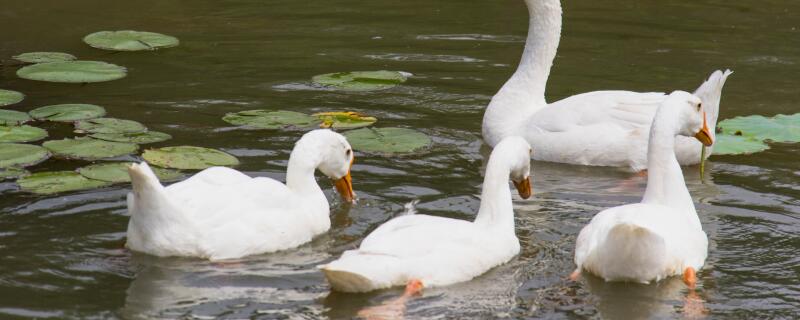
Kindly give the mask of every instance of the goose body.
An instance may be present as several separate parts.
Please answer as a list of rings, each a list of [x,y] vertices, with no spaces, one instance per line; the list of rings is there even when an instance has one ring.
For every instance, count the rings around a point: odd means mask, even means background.
[[[560,0],[525,0],[530,13],[530,25],[523,55],[517,70],[492,99],[484,115],[482,127],[484,141],[493,146],[505,136],[519,135],[525,138],[535,150],[534,159],[539,160],[584,165],[626,167],[636,171],[646,169],[647,140],[650,126],[658,106],[667,98],[662,92],[598,91],[575,95],[549,104],[545,100],[545,86],[559,45],[562,19],[562,10]],[[727,70],[714,72],[694,93],[703,100],[710,126],[716,126],[721,91],[727,78],[732,72]],[[697,164],[700,160],[701,144],[691,139],[680,137],[676,140],[675,151],[681,165]]]
[[[689,269],[692,275],[703,266],[707,253],[707,237],[702,227],[684,180],[673,146],[676,136],[695,137],[706,145],[714,143],[710,130],[704,120],[699,98],[684,92],[676,91],[665,100],[655,115],[649,136],[648,165],[648,185],[641,203],[625,205],[604,210],[597,214],[581,231],[577,239],[575,253],[576,272],[584,270],[610,281],[629,281],[645,283],[684,273]]]
[[[417,214],[404,215],[393,219],[380,226],[365,238],[358,249],[345,251],[339,259],[320,267],[334,290],[349,292],[361,292],[404,285],[412,281],[419,281],[425,287],[443,286],[469,280],[495,267],[508,261],[519,253],[520,245],[514,231],[514,217],[511,194],[508,184],[509,176],[514,181],[523,197],[530,196],[529,168],[530,164],[530,147],[521,137],[509,137],[499,144],[492,154],[487,166],[479,212],[474,222],[441,217]]]
[[[184,181],[164,187],[146,163],[132,165],[129,170],[134,190],[128,194],[128,208],[130,219],[127,234],[127,246],[132,250],[159,256],[183,256],[205,258],[213,260],[238,258],[249,255],[293,248],[309,241],[315,236],[327,231],[330,226],[328,201],[314,179],[314,171],[318,168],[326,174],[339,180],[336,185],[345,199],[352,199],[349,170],[352,159],[352,150],[343,136],[327,130],[315,130],[303,136],[297,143],[290,158],[287,173],[287,184],[265,177],[253,178],[233,169],[222,167],[214,167],[204,170]]]

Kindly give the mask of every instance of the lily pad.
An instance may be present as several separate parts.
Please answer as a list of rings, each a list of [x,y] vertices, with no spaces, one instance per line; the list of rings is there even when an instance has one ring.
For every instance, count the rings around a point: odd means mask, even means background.
[[[145,131],[147,132],[124,133],[97,133],[90,135],[90,137],[107,141],[122,142],[127,142],[139,144],[146,144],[160,142],[168,140],[172,138],[172,136],[165,133],[154,131]]]
[[[0,89],[0,106],[5,106],[15,104],[23,100],[25,96],[19,92],[10,90]]]
[[[70,61],[78,59],[73,55],[67,53],[57,52],[29,52],[18,55],[11,57],[14,59],[21,62],[28,63],[44,63],[51,62]]]
[[[50,194],[71,191],[84,190],[97,188],[109,185],[110,183],[103,181],[89,179],[73,171],[56,171],[52,172],[41,172],[35,173],[17,180],[18,185],[24,191],[40,194]]]
[[[318,118],[297,112],[288,111],[249,110],[233,113],[229,113],[224,116],[223,120],[231,124],[250,127],[260,129],[277,129],[291,127],[304,128],[318,125],[320,121]]]
[[[94,61],[65,61],[61,62],[54,62],[42,63],[26,66],[18,70],[17,74],[20,78],[39,81],[66,83],[89,83],[110,81],[120,79],[125,77],[127,72],[126,68],[116,65],[104,62]]]
[[[29,112],[32,117],[39,120],[43,120],[69,122],[96,118],[104,116],[106,112],[104,108],[100,106],[88,104],[59,104],[57,105],[51,105],[37,108]]]
[[[168,147],[146,150],[142,155],[145,160],[153,165],[166,168],[183,169],[194,169],[198,170],[216,166],[233,166],[239,164],[238,158],[218,150],[206,148],[190,146],[177,146],[175,147]]]
[[[754,138],[724,134],[718,134],[714,142],[713,151],[713,155],[729,155],[750,154],[760,152],[769,149],[769,146],[764,142]]]
[[[0,143],[15,142],[28,142],[40,140],[47,137],[48,135],[47,131],[43,129],[26,125],[21,126],[0,126]]]
[[[90,179],[99,180],[114,183],[120,183],[131,182],[128,171],[128,167],[132,164],[129,162],[112,162],[92,165],[78,169],[78,172],[82,175]],[[182,177],[183,173],[177,170],[152,167],[151,168],[161,181],[171,181],[176,180]]]
[[[0,168],[6,168],[14,166],[19,167],[25,167],[37,164],[49,158],[51,154],[47,149],[36,145],[11,143],[0,143]]]
[[[365,71],[343,72],[324,74],[315,76],[311,79],[316,84],[337,89],[348,91],[364,91],[388,89],[407,81],[406,75],[400,72],[382,70],[380,71]]]
[[[432,142],[428,136],[420,132],[414,130],[402,128],[380,128],[378,129],[366,128],[345,132],[344,135],[348,140],[354,149],[365,152],[381,153],[386,154],[414,152],[429,146]]]
[[[321,113],[316,113],[312,115],[323,121],[319,126],[323,128],[344,129],[351,129],[369,126],[373,124],[378,120],[374,117],[368,116],[367,115],[355,112],[325,112]]]
[[[7,168],[0,168],[0,181],[11,179],[16,179],[20,177],[29,175],[31,173],[30,172],[24,169],[16,167],[9,167]]]
[[[738,135],[755,138],[761,140],[770,140],[776,142],[800,142],[800,113],[790,115],[784,115],[780,114],[770,118],[758,115],[739,117],[724,120],[719,123],[719,127],[723,133],[731,135]]]
[[[75,123],[75,127],[78,132],[99,133],[134,133],[147,131],[147,129],[144,125],[136,121],[113,118],[95,118],[97,119],[82,120]]]
[[[153,50],[161,48],[175,47],[179,45],[179,40],[174,37],[158,33],[127,30],[120,31],[101,31],[90,34],[84,37],[83,41],[92,47],[101,49],[117,51],[132,51]]]
[[[0,109],[0,125],[12,126],[19,125],[27,122],[31,120],[31,117],[26,113],[18,111]]]
[[[57,156],[70,159],[95,160],[120,156],[135,153],[138,149],[138,145],[131,143],[112,142],[85,137],[79,137],[74,139],[53,140],[45,142],[43,146],[52,152]]]

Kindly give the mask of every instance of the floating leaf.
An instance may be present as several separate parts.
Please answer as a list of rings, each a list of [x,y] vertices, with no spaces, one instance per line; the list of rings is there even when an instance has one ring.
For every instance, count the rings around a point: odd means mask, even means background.
[[[16,167],[10,167],[6,168],[0,168],[0,181],[1,181],[9,179],[15,179],[20,177],[29,175],[31,173],[30,172],[24,169]]]
[[[0,106],[5,106],[15,104],[23,100],[25,96],[19,92],[10,90],[0,89]]]
[[[73,171],[56,171],[54,172],[39,172],[20,179],[17,182],[21,189],[25,191],[40,194],[50,194],[71,191],[84,190],[97,188],[109,185],[109,182],[89,179]]]
[[[56,62],[42,63],[26,66],[18,70],[17,75],[21,78],[31,80],[66,83],[88,83],[110,81],[120,79],[126,77],[126,68],[105,62],[93,61],[65,61],[63,62]]]
[[[76,130],[80,132],[97,133],[132,133],[143,132],[147,130],[145,126],[138,122],[130,120],[111,118],[95,118],[97,119],[82,120],[75,123]]]
[[[301,113],[289,111],[249,110],[233,113],[229,113],[224,116],[223,120],[231,124],[261,129],[277,129],[289,127],[297,127],[302,128],[316,126],[321,122],[318,118]]]
[[[96,105],[86,104],[60,104],[56,105],[51,105],[37,108],[29,112],[32,117],[39,120],[43,120],[67,122],[97,118],[103,116],[107,113],[104,108]]]
[[[313,76],[312,81],[320,85],[348,91],[363,91],[388,89],[405,82],[407,78],[405,74],[395,71],[388,71],[383,70],[379,71],[366,71],[344,72],[332,73]]]
[[[92,47],[101,49],[119,51],[130,51],[153,50],[161,48],[175,47],[179,45],[179,40],[174,37],[158,33],[126,30],[120,31],[102,31],[93,33],[84,37],[83,41]]]
[[[355,112],[325,112],[321,113],[316,113],[312,115],[323,121],[320,127],[326,128],[343,129],[351,129],[369,126],[373,124],[378,120],[374,117],[368,116],[367,115]]]
[[[11,126],[20,125],[27,122],[31,120],[31,117],[26,113],[12,110],[8,110],[0,109],[0,125],[4,125]]]
[[[44,63],[51,62],[70,61],[78,59],[71,54],[58,52],[30,52],[14,56],[12,58],[18,61],[26,63]]]
[[[90,137],[107,141],[122,142],[127,142],[139,144],[146,144],[160,142],[168,140],[172,138],[171,135],[165,133],[154,131],[145,131],[147,132],[124,133],[98,133],[90,135]]]
[[[738,135],[755,138],[761,140],[771,140],[775,142],[800,142],[800,113],[790,115],[784,115],[780,114],[770,118],[757,115],[738,117],[721,121],[718,125],[721,129],[723,133],[731,135]]]
[[[99,180],[114,183],[120,183],[131,182],[128,171],[128,167],[133,163],[127,162],[112,162],[92,165],[78,169],[78,172],[82,175],[90,179]],[[171,181],[176,180],[183,176],[182,172],[176,170],[153,167],[150,167],[161,181]]]
[[[0,143],[15,142],[28,142],[40,140],[48,136],[47,131],[43,129],[26,125],[21,126],[0,126]]]
[[[53,140],[45,142],[43,146],[58,156],[65,158],[88,160],[95,160],[120,156],[135,153],[138,149],[138,145],[130,143],[113,142],[84,137],[79,137],[74,139]]]
[[[760,152],[769,149],[768,145],[761,141],[753,138],[726,134],[717,134],[714,142],[713,151],[713,155],[729,155],[750,154]]]
[[[344,135],[355,149],[360,151],[389,154],[394,153],[406,153],[416,151],[426,147],[430,145],[432,141],[429,137],[422,133],[414,130],[402,128],[380,128],[378,129],[366,128],[345,132]]]
[[[146,150],[142,156],[149,163],[160,167],[180,169],[203,169],[215,166],[232,166],[240,164],[238,159],[231,155],[218,150],[206,148],[190,146],[178,146],[174,147],[168,147]]]
[[[51,154],[48,150],[42,147],[28,144],[2,143],[0,146],[0,168],[5,168],[13,166],[24,167],[35,165],[49,158]]]

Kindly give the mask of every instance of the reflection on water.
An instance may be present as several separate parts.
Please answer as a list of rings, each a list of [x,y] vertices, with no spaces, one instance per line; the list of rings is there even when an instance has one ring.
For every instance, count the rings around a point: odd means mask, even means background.
[[[219,119],[226,113],[251,109],[290,110],[307,113],[338,110],[359,111],[379,117],[378,126],[412,127],[431,136],[435,144],[428,152],[409,156],[381,157],[357,153],[352,182],[361,201],[352,207],[339,203],[327,178],[319,181],[332,203],[332,230],[298,249],[221,264],[189,259],[162,259],[133,254],[122,249],[128,220],[125,208],[126,185],[52,196],[35,196],[17,192],[13,183],[0,182],[0,318],[325,318],[352,318],[364,307],[379,305],[402,294],[400,288],[359,295],[331,292],[316,267],[357,246],[371,230],[404,210],[403,205],[418,198],[420,213],[472,220],[479,204],[482,166],[488,150],[479,139],[483,108],[516,67],[527,29],[527,13],[522,1],[355,1],[224,0],[107,2],[98,0],[42,0],[34,3],[6,0],[0,8],[0,87],[26,93],[26,101],[5,109],[27,111],[43,105],[72,102],[102,104],[112,116],[144,122],[151,129],[170,133],[175,139],[153,146],[198,145],[231,151],[243,160],[238,169],[252,175],[284,179],[287,158],[301,131],[237,130]],[[572,257],[576,233],[601,209],[641,200],[645,179],[620,170],[533,162],[533,199],[515,201],[517,233],[523,247],[519,257],[467,283],[429,290],[407,302],[407,318],[668,318],[702,316],[706,309],[710,318],[794,318],[800,306],[800,255],[799,145],[773,144],[770,150],[753,156],[713,157],[703,180],[696,167],[683,170],[709,240],[709,254],[694,297],[677,278],[650,285],[605,283],[589,276],[575,283],[565,279],[574,268]],[[800,71],[798,3],[774,0],[710,1],[597,1],[565,1],[563,38],[548,87],[550,102],[580,92],[603,89],[658,91],[692,88],[713,69],[730,68],[737,72],[725,86],[720,117],[797,112],[795,77]],[[131,73],[123,80],[82,86],[40,83],[18,79],[7,57],[41,49],[69,52],[83,59],[107,61],[127,67]],[[180,47],[144,53],[111,53],[90,48],[79,40],[93,31],[136,28],[180,37]],[[400,87],[378,92],[344,93],[320,89],[310,84],[311,76],[330,72],[381,69],[407,71],[414,75]],[[88,162],[50,160],[32,170],[72,170]],[[71,134],[69,125],[48,127],[53,138]]]

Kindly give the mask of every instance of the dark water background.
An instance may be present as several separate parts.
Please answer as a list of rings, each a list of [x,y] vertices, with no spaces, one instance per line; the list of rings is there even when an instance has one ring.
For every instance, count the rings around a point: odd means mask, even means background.
[[[35,196],[16,191],[12,182],[0,183],[0,318],[248,318],[281,319],[352,317],[361,307],[374,305],[400,294],[398,289],[358,295],[332,293],[316,267],[354,246],[372,229],[402,211],[404,204],[418,198],[420,212],[471,220],[477,210],[482,165],[488,151],[479,138],[483,108],[517,65],[527,28],[527,13],[521,0],[438,1],[197,1],[1,0],[0,7],[0,60],[28,51],[65,51],[87,60],[103,60],[128,67],[130,76],[120,81],[87,85],[50,84],[17,79],[14,66],[0,68],[0,87],[27,93],[27,100],[8,109],[27,111],[42,105],[77,102],[104,105],[111,116],[135,120],[175,137],[159,145],[196,145],[223,149],[238,156],[246,173],[282,179],[291,146],[303,132],[231,130],[220,118],[227,112],[261,108],[309,112],[337,110],[361,111],[380,117],[379,125],[417,128],[434,138],[435,146],[424,154],[388,158],[359,154],[352,178],[361,200],[356,206],[332,205],[333,230],[296,250],[252,257],[223,265],[188,259],[158,259],[122,250],[127,222],[124,198],[128,185],[50,196]],[[648,91],[693,90],[713,69],[735,69],[723,93],[721,119],[751,114],[797,113],[797,81],[800,68],[800,2],[757,0],[638,1],[630,0],[571,1],[565,1],[563,39],[548,87],[549,101],[590,90],[625,89]],[[520,257],[470,282],[429,291],[408,305],[408,318],[675,318],[687,314],[687,291],[678,279],[653,285],[607,284],[590,277],[574,284],[564,279],[573,269],[572,254],[576,233],[600,209],[640,200],[645,180],[635,177],[633,187],[618,188],[631,174],[613,169],[538,163],[533,163],[535,198],[515,202],[518,235],[523,243]],[[696,168],[684,170],[710,242],[709,258],[699,275],[698,296],[711,318],[792,318],[800,311],[800,165],[797,144],[773,144],[771,150],[752,156],[713,157],[703,183]],[[377,69],[402,70],[416,75],[400,88],[370,93],[343,93],[309,90],[309,77],[320,73]],[[181,38],[180,47],[147,53],[113,53],[92,49],[79,40],[88,33],[119,28],[162,32]],[[34,171],[75,168],[86,163],[51,160],[35,167]],[[69,126],[48,126],[54,136],[68,134]],[[319,179],[332,200],[329,181]]]

